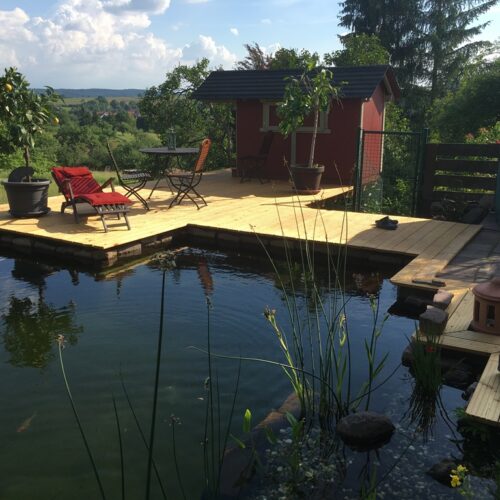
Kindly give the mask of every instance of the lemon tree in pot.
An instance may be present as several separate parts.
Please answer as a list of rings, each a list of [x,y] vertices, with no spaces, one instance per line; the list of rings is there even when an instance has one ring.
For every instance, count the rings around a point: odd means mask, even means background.
[[[279,127],[282,134],[287,136],[298,131],[307,117],[312,115],[313,125],[308,165],[291,165],[290,168],[294,186],[297,192],[303,194],[314,194],[320,191],[321,176],[324,171],[325,166],[316,164],[314,160],[320,112],[327,112],[332,101],[338,99],[340,87],[333,84],[333,75],[330,69],[316,67],[316,60],[311,60],[304,72],[298,77],[290,77],[285,88],[283,100],[278,104],[278,115],[280,119]]]
[[[2,182],[6,191],[11,215],[15,217],[34,217],[42,215],[48,212],[47,201],[50,180],[34,178],[33,174],[35,170],[30,163],[30,152],[35,146],[35,141],[38,135],[42,133],[49,123],[57,124],[58,120],[52,111],[51,104],[60,99],[51,87],[46,87],[44,93],[38,94],[29,88],[29,84],[23,75],[14,68],[6,68],[4,74],[0,78],[0,149],[6,153],[12,153],[19,149],[23,151],[24,167],[15,168],[11,173],[8,180]]]

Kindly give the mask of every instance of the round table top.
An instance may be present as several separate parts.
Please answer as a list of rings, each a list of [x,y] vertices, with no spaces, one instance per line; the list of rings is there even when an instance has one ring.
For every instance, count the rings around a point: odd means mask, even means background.
[[[174,149],[170,149],[164,146],[165,147],[144,148],[140,149],[141,154],[142,153],[156,155],[185,155],[198,153],[199,148],[180,147]]]

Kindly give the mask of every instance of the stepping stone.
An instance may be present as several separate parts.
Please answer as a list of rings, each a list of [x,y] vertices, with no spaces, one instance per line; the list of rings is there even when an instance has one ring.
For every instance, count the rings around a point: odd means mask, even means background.
[[[427,310],[419,316],[419,327],[420,331],[426,335],[441,335],[444,331],[448,318],[448,313],[445,311],[437,307],[430,305],[432,306],[427,306]]]

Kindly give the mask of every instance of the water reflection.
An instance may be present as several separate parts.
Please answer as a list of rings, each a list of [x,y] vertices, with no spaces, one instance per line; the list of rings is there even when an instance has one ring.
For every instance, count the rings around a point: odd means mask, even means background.
[[[12,276],[18,280],[24,281],[36,287],[38,292],[36,299],[28,297],[19,298],[13,295],[9,297],[9,306],[7,312],[2,315],[3,331],[3,342],[5,349],[10,355],[9,363],[17,367],[32,367],[42,369],[46,367],[53,356],[52,348],[55,340],[59,334],[64,334],[69,344],[76,344],[78,335],[84,329],[74,323],[75,306],[71,301],[67,306],[59,308],[47,303],[45,299],[46,278],[57,270],[50,266],[42,265],[21,260],[15,260]]]

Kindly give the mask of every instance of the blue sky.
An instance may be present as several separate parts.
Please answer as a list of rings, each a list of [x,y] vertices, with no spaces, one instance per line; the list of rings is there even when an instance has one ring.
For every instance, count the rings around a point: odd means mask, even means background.
[[[331,0],[55,0],[0,0],[0,68],[13,65],[18,67],[34,86],[50,85],[55,87],[80,88],[98,87],[113,88],[143,88],[162,83],[167,72],[180,63],[189,64],[202,57],[208,57],[214,65],[221,65],[230,70],[236,61],[243,58],[246,52],[242,44],[256,42],[270,53],[280,47],[305,48],[322,54],[340,47],[337,36],[344,31],[338,25],[338,2]],[[480,21],[493,20],[481,38],[493,40],[500,36],[500,7],[496,6]]]

